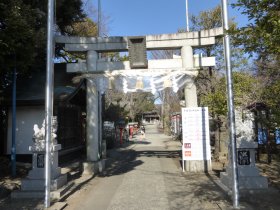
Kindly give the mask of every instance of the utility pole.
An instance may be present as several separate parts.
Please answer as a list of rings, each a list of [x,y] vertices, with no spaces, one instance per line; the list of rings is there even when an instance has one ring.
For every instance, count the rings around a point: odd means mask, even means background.
[[[98,138],[99,140],[99,158],[102,158],[102,140],[103,136],[102,134],[103,130],[102,113],[102,94],[100,89],[101,87],[100,80],[98,80],[99,84],[98,83],[99,88],[98,93],[98,115],[99,121],[98,119],[99,129],[98,128],[99,132]],[[101,2],[102,1],[98,0],[98,37],[101,37]],[[98,54],[98,59],[102,58],[101,57],[101,53]]]
[[[12,172],[12,176],[15,177],[16,175],[16,83],[17,77],[16,72],[17,74],[16,65],[17,61],[16,60],[16,54],[14,54],[15,56],[15,66],[13,72],[13,82],[12,99],[12,139],[11,156]]]
[[[47,67],[46,78],[47,78],[46,83],[46,89],[45,112],[45,148],[46,152],[45,157],[45,208],[51,207],[50,206],[50,195],[51,169],[50,164],[51,130],[52,125],[53,105],[53,85],[54,65],[53,61],[54,55],[54,35],[53,31],[54,27],[53,28],[54,22],[54,0],[48,0],[48,4],[47,39],[47,64],[46,69]]]
[[[235,209],[239,208],[239,196],[238,175],[236,159],[236,140],[235,119],[234,98],[233,92],[232,71],[231,61],[230,42],[230,38],[227,31],[229,29],[228,12],[228,6],[227,0],[221,0],[222,2],[223,25],[225,34],[224,37],[224,52],[227,76],[228,108],[228,120],[230,128],[229,138],[230,138],[230,147],[232,175],[232,196],[233,206]]]
[[[100,0],[98,0],[98,37],[101,37],[101,4]]]
[[[188,5],[188,0],[186,0],[186,31],[189,32],[189,18]]]

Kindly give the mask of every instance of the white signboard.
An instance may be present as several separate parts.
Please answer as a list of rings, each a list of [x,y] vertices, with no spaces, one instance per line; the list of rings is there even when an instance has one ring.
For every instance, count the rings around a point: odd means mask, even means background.
[[[194,107],[192,108],[182,108],[182,133],[183,137],[182,154],[183,160],[210,160],[211,158],[210,142],[209,135],[209,124],[208,111],[208,107]]]

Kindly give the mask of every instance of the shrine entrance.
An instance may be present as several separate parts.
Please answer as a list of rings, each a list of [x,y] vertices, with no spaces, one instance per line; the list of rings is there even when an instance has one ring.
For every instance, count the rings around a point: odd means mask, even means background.
[[[170,86],[175,93],[180,89],[184,87],[185,101],[185,107],[197,107],[197,101],[196,86],[194,80],[201,68],[211,66],[215,66],[215,57],[204,57],[193,54],[193,48],[215,45],[215,37],[223,36],[223,28],[216,28],[208,30],[182,33],[154,35],[131,37],[108,37],[104,38],[100,37],[96,38],[90,37],[76,37],[56,36],[56,43],[60,43],[65,44],[65,50],[69,52],[82,52],[86,53],[86,60],[67,64],[67,72],[72,73],[81,73],[80,78],[85,78],[87,81],[87,161],[84,165],[84,173],[96,173],[104,168],[104,160],[101,158],[102,150],[101,108],[101,95],[108,89],[113,89],[125,92],[123,93],[142,91],[154,93]],[[147,60],[147,50],[169,50],[180,50],[180,55],[175,56],[171,59]],[[108,52],[125,52],[126,50],[129,54],[129,61],[112,61],[99,58],[99,53]],[[194,165],[195,171],[204,171],[207,167],[209,170],[209,161],[189,161],[189,165]],[[187,168],[192,172],[192,167]]]

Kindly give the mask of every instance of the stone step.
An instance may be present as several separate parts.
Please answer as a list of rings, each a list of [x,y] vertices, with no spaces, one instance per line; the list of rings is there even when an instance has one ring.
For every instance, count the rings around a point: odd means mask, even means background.
[[[51,192],[51,198],[54,200],[58,200],[62,198],[63,196],[67,194],[67,192],[70,192],[72,188],[74,188],[75,185],[74,182],[70,182],[68,183],[62,187],[57,190]]]
[[[53,204],[53,205],[46,209],[49,210],[59,210],[64,209],[67,205],[67,203],[65,202],[57,202]]]
[[[37,191],[33,190],[27,190],[25,191],[19,190],[15,191],[14,190],[11,194],[11,198],[15,199],[28,198],[41,198],[43,199],[45,195],[45,191],[41,190]],[[52,200],[52,201],[56,201],[62,198],[67,192],[71,191],[71,187],[72,189],[74,186],[74,182],[69,182],[69,183],[65,185],[57,190],[53,191],[50,192],[50,196]]]
[[[44,198],[45,192],[43,191],[27,191],[15,190],[17,191],[12,191],[11,196],[12,199],[30,198]]]
[[[245,176],[239,176],[238,179],[239,188],[240,190],[245,189],[267,189],[268,187],[268,181],[266,177],[260,176],[249,176],[243,177]],[[232,178],[227,173],[223,172],[220,174],[220,178],[221,182],[222,183],[231,189],[232,182]]]
[[[27,178],[21,180],[21,190],[24,191],[44,191],[45,187],[45,180],[43,179],[31,179]],[[65,174],[61,175],[55,179],[51,180],[51,190],[56,190],[60,188],[61,187],[66,184],[67,180],[67,176],[68,175]]]

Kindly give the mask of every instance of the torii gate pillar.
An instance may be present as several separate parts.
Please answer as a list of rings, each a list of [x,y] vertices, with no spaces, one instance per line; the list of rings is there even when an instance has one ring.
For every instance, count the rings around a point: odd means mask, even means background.
[[[100,116],[99,115],[99,111],[98,107],[99,105],[99,101],[98,88],[95,79],[91,78],[87,78],[87,135],[87,145],[86,149],[87,153],[87,161],[83,163],[83,173],[91,175],[95,174],[103,170],[105,161],[100,159],[101,154],[100,147],[100,141],[101,141],[99,133],[100,133],[99,120]],[[95,51],[87,51],[87,68],[92,71],[96,71],[97,67],[98,53]]]
[[[197,99],[197,90],[196,85],[194,81],[195,77],[192,77],[186,85],[184,89],[185,99],[185,106],[188,107],[196,107],[198,106]],[[211,171],[211,161],[205,160],[187,160],[183,162],[185,170],[185,171],[190,172],[206,172]],[[181,48],[182,64],[184,68],[188,68],[190,69],[194,67],[193,58],[193,51],[191,46],[184,46]]]
[[[191,78],[190,80],[185,87],[184,91],[185,95],[185,101],[186,107],[197,107],[197,99],[196,86],[194,82],[194,78]],[[181,49],[182,64],[183,68],[190,69],[194,68],[193,55],[193,50],[191,46],[183,46]]]

